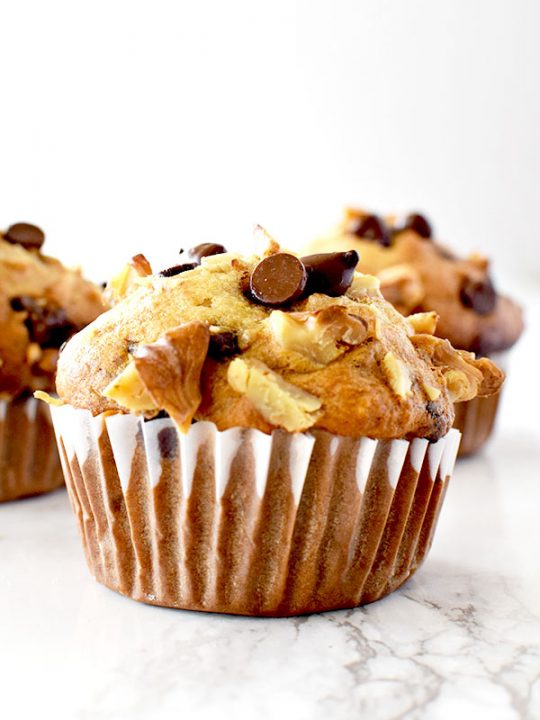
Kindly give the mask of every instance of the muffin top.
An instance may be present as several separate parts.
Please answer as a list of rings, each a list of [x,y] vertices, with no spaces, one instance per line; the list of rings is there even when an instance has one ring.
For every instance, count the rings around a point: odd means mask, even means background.
[[[41,253],[45,235],[37,226],[19,222],[0,234],[0,399],[11,399],[26,392],[54,389],[54,379],[59,347],[72,335],[94,319],[104,310],[100,289],[82,278],[79,271],[67,269],[57,260]]]
[[[262,255],[246,257],[226,252],[221,245],[205,244],[185,253],[180,264],[155,275],[140,254],[109,286],[108,293],[115,305],[69,341],[59,358],[57,388],[61,401],[93,412],[133,412],[150,418],[165,410],[184,432],[193,420],[209,420],[221,430],[233,427],[255,428],[267,433],[278,427],[294,432],[318,427],[336,434],[380,438],[425,437],[434,440],[446,434],[453,422],[453,402],[497,391],[504,376],[488,359],[476,360],[472,354],[455,351],[447,341],[432,336],[436,321],[435,313],[418,314],[406,320],[380,295],[378,279],[354,271],[359,258],[355,251],[300,257],[280,249],[272,239]]]
[[[485,355],[508,348],[516,342],[523,330],[522,310],[513,300],[499,294],[494,287],[491,277],[488,259],[477,254],[461,259],[434,239],[430,223],[421,214],[412,214],[403,219],[392,216],[382,218],[358,209],[346,209],[342,223],[328,236],[317,240],[308,246],[309,252],[356,249],[360,255],[360,270],[379,276],[382,294],[405,316],[413,312],[435,311],[440,317],[435,334],[449,340],[456,347]]]

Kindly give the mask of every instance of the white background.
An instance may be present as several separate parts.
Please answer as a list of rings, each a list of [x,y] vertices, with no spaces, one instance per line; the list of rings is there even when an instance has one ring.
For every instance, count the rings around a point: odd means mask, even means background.
[[[384,211],[423,209],[432,217],[441,237],[461,250],[480,249],[494,257],[497,275],[515,295],[519,283],[539,280],[540,118],[540,4],[535,0],[309,0],[260,2],[206,0],[194,2],[100,0],[95,2],[4,0],[0,5],[0,67],[2,107],[0,118],[0,226],[24,219],[41,224],[48,234],[47,249],[71,263],[82,263],[93,278],[103,280],[135,252],[144,251],[158,263],[173,263],[178,248],[208,239],[238,247],[249,243],[252,223],[260,222],[291,247],[333,225],[346,201]]]

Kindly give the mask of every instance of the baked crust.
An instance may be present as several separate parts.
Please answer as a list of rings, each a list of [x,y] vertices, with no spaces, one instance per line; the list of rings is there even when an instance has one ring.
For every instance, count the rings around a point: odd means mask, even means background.
[[[472,368],[470,393],[474,396],[486,385],[500,387],[504,376],[491,362],[479,363],[472,355],[463,359],[451,348],[439,360],[436,352],[418,350],[412,340],[416,330],[381,295],[365,277],[357,274],[349,291],[338,298],[315,293],[278,312],[302,321],[334,307],[342,308],[354,318],[361,318],[368,331],[336,341],[338,356],[326,363],[315,362],[313,353],[290,348],[270,318],[274,310],[251,300],[246,293],[246,280],[261,258],[241,258],[230,253],[203,259],[201,266],[173,277],[148,276],[140,278],[123,299],[70,340],[59,358],[57,388],[62,401],[96,414],[107,411],[129,411],[128,407],[103,394],[149,344],[155,343],[176,327],[195,322],[206,324],[211,332],[233,333],[237,339],[239,351],[234,358],[205,359],[200,379],[201,402],[192,419],[213,421],[221,431],[231,427],[251,427],[268,433],[277,427],[291,428],[291,424],[278,419],[296,402],[303,410],[295,415],[305,424],[295,429],[317,428],[341,435],[387,438],[422,437],[437,439],[448,433],[454,418],[452,397],[445,374],[454,366],[447,353]],[[314,319],[315,337],[307,336],[306,342],[323,342]],[[270,253],[280,250],[273,244]]]

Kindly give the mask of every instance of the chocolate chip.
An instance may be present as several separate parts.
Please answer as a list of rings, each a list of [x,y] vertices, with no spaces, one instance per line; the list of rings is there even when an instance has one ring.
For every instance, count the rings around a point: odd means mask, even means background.
[[[359,261],[359,254],[354,250],[344,252],[324,253],[307,256],[302,258],[308,274],[307,294],[316,292],[326,294],[334,297],[343,295],[351,285],[356,267]]]
[[[190,262],[194,262],[200,264],[202,258],[224,253],[228,252],[223,245],[214,243],[202,243],[188,250],[185,254],[186,258],[188,258]]]
[[[38,227],[34,225],[26,223],[18,223],[11,225],[4,236],[4,239],[13,244],[18,244],[27,249],[40,249],[44,242],[45,236],[42,230]]]
[[[30,341],[38,343],[42,348],[60,348],[65,341],[79,329],[68,319],[65,310],[57,305],[27,296],[13,297],[10,302],[11,306],[14,311],[27,313],[24,323],[28,331]]]
[[[461,302],[464,306],[473,310],[480,315],[486,315],[492,312],[495,307],[497,299],[497,293],[490,279],[486,277],[484,280],[474,280],[470,278],[465,279],[460,290],[460,298]]]
[[[214,359],[219,360],[230,357],[240,352],[237,337],[235,333],[224,331],[225,332],[211,333],[209,343],[208,355]]]
[[[307,274],[303,263],[296,257],[287,253],[276,253],[265,258],[255,267],[250,278],[250,293],[259,303],[271,307],[276,307],[293,302],[300,298],[306,286]]]
[[[159,277],[172,277],[187,271],[193,270],[194,268],[198,267],[198,263],[194,262],[190,262],[177,265],[164,270],[159,273]]]
[[[430,224],[426,218],[422,214],[416,213],[412,213],[407,216],[403,229],[409,229],[413,231],[423,238],[428,239],[432,237],[432,229]]]
[[[176,456],[178,448],[178,436],[175,427],[163,427],[157,435],[158,444],[161,457],[165,459],[171,459]]]
[[[358,226],[353,230],[353,234],[363,239],[373,240],[386,247],[391,245],[391,233],[382,219],[375,215],[369,215],[359,220]]]

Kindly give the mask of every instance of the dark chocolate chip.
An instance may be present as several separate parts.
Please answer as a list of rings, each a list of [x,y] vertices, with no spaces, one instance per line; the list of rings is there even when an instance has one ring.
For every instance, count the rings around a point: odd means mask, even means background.
[[[223,245],[214,243],[202,243],[188,250],[185,254],[186,258],[191,262],[195,262],[199,265],[202,258],[224,253],[228,252]]]
[[[194,262],[190,262],[177,265],[164,270],[159,273],[159,277],[172,277],[187,271],[193,270],[194,268],[198,267],[198,263]]]
[[[416,213],[412,213],[407,216],[404,226],[404,229],[409,229],[413,231],[423,238],[428,239],[432,237],[432,229],[430,223],[422,214]]]
[[[302,258],[308,274],[307,294],[317,292],[336,297],[344,294],[351,285],[356,267],[359,261],[359,254],[354,250],[344,252],[324,253],[307,256]]]
[[[265,258],[255,267],[250,278],[250,288],[251,294],[255,300],[264,305],[271,307],[276,307],[290,303],[300,298],[306,286],[307,274],[303,263],[296,256],[286,253],[276,253]]]
[[[384,221],[376,215],[369,215],[359,220],[357,227],[353,229],[353,234],[360,238],[376,241],[383,246],[390,246],[392,241],[391,234]]]
[[[497,293],[490,279],[486,277],[484,280],[475,280],[468,278],[465,279],[460,290],[460,298],[461,302],[464,306],[473,310],[480,315],[486,315],[490,313],[494,310],[497,299]]]
[[[171,459],[176,456],[178,448],[178,436],[175,427],[164,427],[157,435],[158,444],[161,457],[165,459]]]
[[[11,243],[20,245],[27,249],[40,249],[44,242],[45,236],[42,230],[38,227],[34,225],[26,223],[18,223],[11,225],[4,236],[4,239]]]
[[[27,296],[13,297],[10,302],[13,311],[28,313],[24,323],[28,331],[30,341],[38,343],[42,348],[58,348],[78,330],[77,326],[68,319],[64,309],[52,303],[43,301]]]
[[[236,334],[228,331],[216,333],[211,333],[209,343],[208,355],[214,359],[219,360],[227,358],[239,353],[240,351]]]

